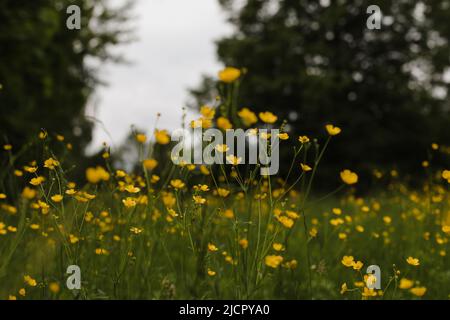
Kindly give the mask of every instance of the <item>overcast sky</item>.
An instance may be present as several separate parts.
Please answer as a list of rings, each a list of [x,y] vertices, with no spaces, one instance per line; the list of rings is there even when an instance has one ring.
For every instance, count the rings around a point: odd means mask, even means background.
[[[102,70],[102,78],[108,82],[108,86],[99,88],[92,103],[89,113],[102,122],[105,128],[97,124],[94,133],[94,139],[90,149],[92,151],[100,146],[104,141],[113,146],[117,146],[126,137],[131,125],[141,128],[151,130],[158,112],[162,114],[158,126],[159,128],[174,129],[180,127],[181,119],[181,111],[188,98],[187,88],[196,86],[200,81],[202,73],[215,74],[223,66],[217,61],[214,41],[231,32],[231,28],[226,22],[226,17],[215,0],[137,0],[133,13],[138,18],[133,23],[138,41],[120,48],[120,52],[133,64],[129,65],[115,65],[105,66]]]

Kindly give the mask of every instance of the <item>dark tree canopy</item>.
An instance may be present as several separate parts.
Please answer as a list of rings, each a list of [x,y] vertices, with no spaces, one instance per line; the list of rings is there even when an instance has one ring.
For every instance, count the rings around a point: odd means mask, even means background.
[[[330,122],[343,128],[343,134],[334,141],[326,157],[328,169],[336,169],[345,166],[368,172],[373,167],[397,167],[413,173],[427,157],[427,150],[432,142],[449,144],[450,125],[448,93],[449,80],[444,77],[450,66],[450,1],[374,1],[252,0],[240,1],[220,0],[221,5],[228,11],[229,20],[235,27],[234,34],[217,42],[218,57],[224,64],[249,69],[241,85],[240,105],[260,111],[270,110],[291,122],[293,136],[300,134],[323,135],[323,125]],[[367,15],[366,10],[370,4],[377,4],[383,12],[381,30],[369,30],[366,26]],[[211,91],[211,81],[205,80],[201,88],[191,92],[201,104]]]
[[[78,1],[60,0],[0,0],[0,84],[4,87],[0,91],[0,144],[11,143],[16,149],[30,141],[31,137],[36,137],[41,127],[50,133],[64,135],[73,146],[73,154],[77,157],[81,156],[85,147],[90,142],[93,125],[85,116],[85,108],[92,91],[99,82],[94,65],[100,65],[95,62],[116,59],[110,52],[111,47],[126,39],[127,31],[123,29],[126,20],[125,9],[112,9],[108,0],[82,0]],[[81,30],[69,30],[66,26],[66,20],[71,15],[66,13],[67,7],[74,4],[81,8]]]

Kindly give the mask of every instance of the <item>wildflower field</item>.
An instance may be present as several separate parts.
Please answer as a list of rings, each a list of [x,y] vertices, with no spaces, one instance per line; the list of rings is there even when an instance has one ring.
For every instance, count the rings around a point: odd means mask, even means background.
[[[241,70],[227,68],[219,74],[220,95],[212,105],[200,108],[201,118],[190,123],[191,127],[227,129],[243,127],[256,136],[260,128],[278,128],[280,149],[287,140],[295,141],[292,160],[281,165],[290,167],[288,176],[260,174],[260,165],[246,165],[224,144],[218,145],[215,152],[227,158],[224,164],[214,165],[178,163],[157,158],[156,154],[170,154],[171,138],[166,130],[156,129],[149,134],[134,132],[135,143],[139,151],[139,162],[133,171],[117,167],[112,160],[113,152],[105,145],[101,165],[86,168],[84,181],[74,181],[70,173],[77,164],[66,161],[71,151],[70,141],[55,132],[40,131],[26,146],[3,145],[0,173],[0,298],[5,299],[448,299],[450,295],[450,260],[449,255],[450,219],[450,168],[433,168],[433,154],[448,153],[448,147],[430,142],[429,159],[423,159],[423,186],[413,188],[404,183],[400,172],[375,170],[373,174],[381,186],[361,196],[358,192],[359,174],[345,166],[328,179],[340,181],[341,187],[328,193],[316,192],[314,180],[322,159],[327,156],[327,149],[346,127],[330,124],[323,127],[323,136],[291,136],[286,129],[286,122],[271,111],[257,114],[236,104],[236,96]],[[81,269],[81,288],[72,290],[67,287],[67,268],[74,265]],[[365,271],[370,264],[378,266],[381,272],[378,277]],[[22,154],[32,148],[37,158],[24,159]],[[378,290],[369,285],[378,282],[382,285]]]

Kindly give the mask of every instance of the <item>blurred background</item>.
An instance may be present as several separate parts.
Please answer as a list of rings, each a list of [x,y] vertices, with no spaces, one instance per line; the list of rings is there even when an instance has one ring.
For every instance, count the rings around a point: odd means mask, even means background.
[[[41,127],[53,134],[63,135],[70,144],[70,157],[82,167],[98,160],[103,141],[120,151],[130,133],[130,125],[147,132],[153,129],[157,113],[162,113],[157,127],[171,130],[180,127],[184,106],[189,117],[194,118],[199,105],[212,102],[216,94],[216,72],[225,65],[248,69],[241,85],[239,104],[255,111],[271,110],[287,123],[294,144],[298,135],[323,136],[323,126],[330,122],[343,128],[343,133],[330,147],[321,171],[322,182],[345,166],[360,172],[368,185],[374,169],[386,172],[398,169],[413,182],[421,176],[424,159],[442,167],[449,163],[450,127],[450,47],[450,0],[433,1],[291,0],[139,0],[132,1],[80,0],[36,0],[32,1],[0,0],[0,142],[20,148],[36,138]],[[377,4],[382,10],[381,30],[369,30],[366,26],[367,6]],[[81,30],[68,30],[66,8],[71,4],[79,4],[82,14]],[[438,144],[441,152],[431,160],[431,143]],[[282,157],[291,157],[288,151]]]

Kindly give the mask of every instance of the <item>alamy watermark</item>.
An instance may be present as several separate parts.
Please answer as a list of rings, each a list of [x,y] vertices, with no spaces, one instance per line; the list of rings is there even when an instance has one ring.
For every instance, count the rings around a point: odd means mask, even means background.
[[[172,150],[171,155],[172,161],[176,164],[195,164],[202,165],[222,164],[227,163],[235,166],[243,164],[252,164],[261,166],[260,171],[260,175],[274,175],[278,173],[279,169],[279,153],[280,133],[278,129],[249,129],[245,131],[242,129],[229,129],[225,131],[225,138],[223,131],[213,128],[204,130],[200,127],[190,130],[184,129],[180,129],[173,131],[171,137],[172,141],[179,141]]]
[[[66,27],[70,30],[80,30],[81,28],[81,8],[77,5],[71,5],[66,9],[66,13],[70,15],[67,19],[66,22]]]
[[[69,290],[80,290],[81,288],[81,270],[79,266],[75,265],[71,265],[67,267],[66,273],[70,275],[69,276],[66,281],[66,285]]]

